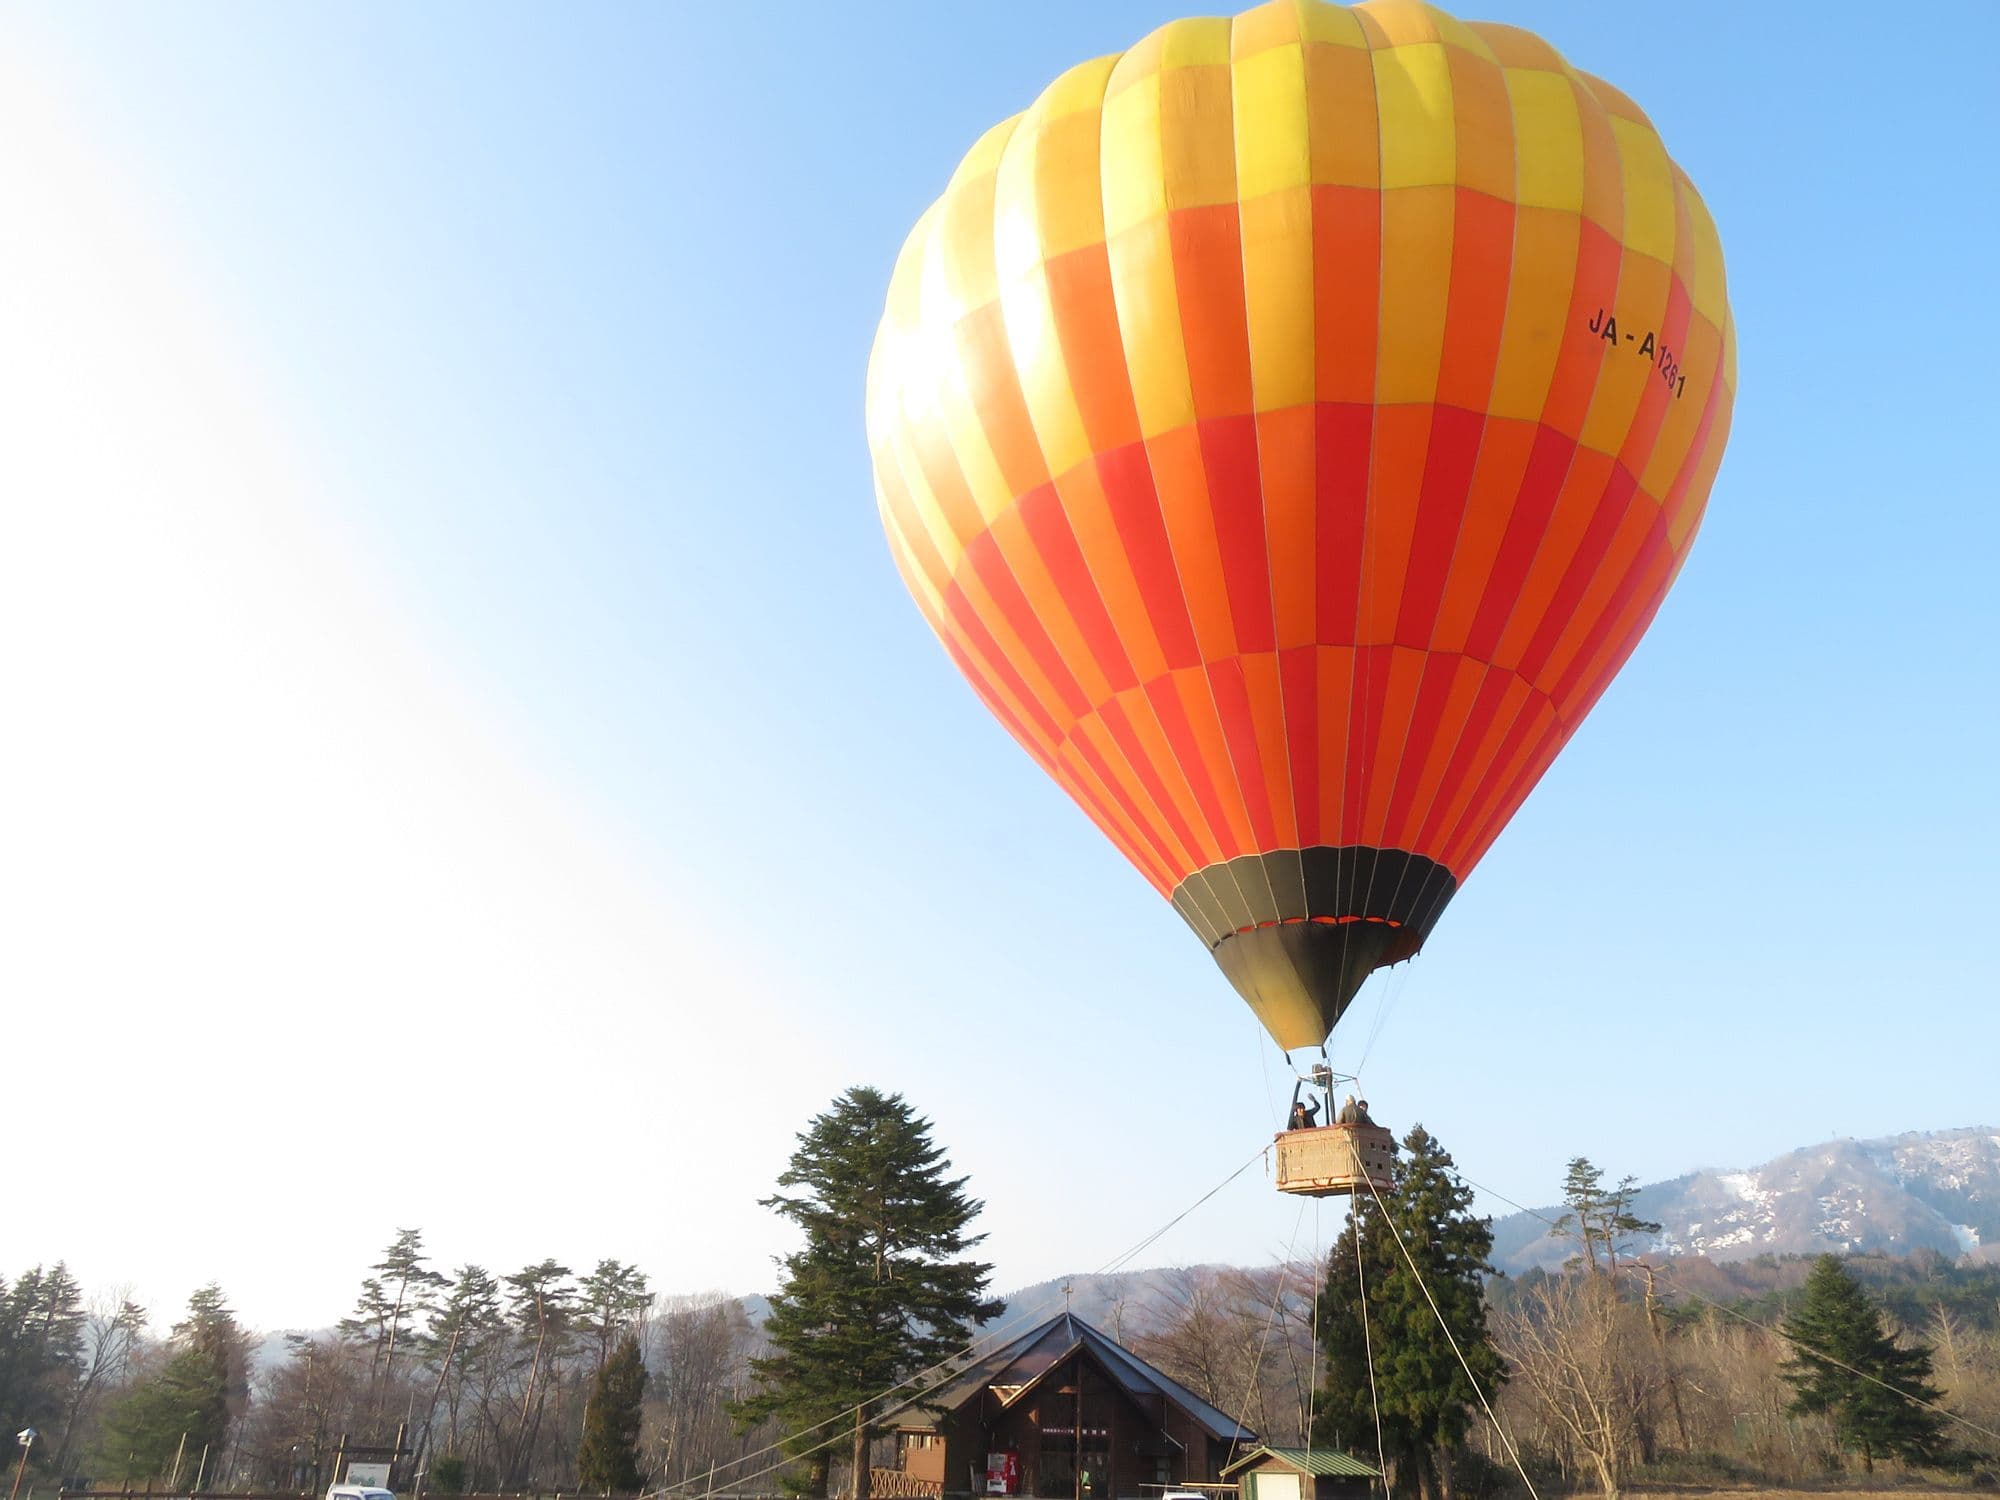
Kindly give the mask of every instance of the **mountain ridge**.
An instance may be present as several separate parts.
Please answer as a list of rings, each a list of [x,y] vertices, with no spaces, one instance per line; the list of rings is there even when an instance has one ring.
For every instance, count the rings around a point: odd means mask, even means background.
[[[2000,1132],[1987,1125],[1862,1139],[1840,1138],[1794,1149],[1750,1168],[1703,1168],[1640,1187],[1631,1211],[1640,1219],[1660,1223],[1660,1233],[1631,1236],[1632,1250],[1675,1258],[1697,1256],[1724,1262],[1764,1255],[1934,1251],[1952,1258],[2000,1259]],[[1546,1222],[1563,1214],[1558,1204],[1495,1217],[1493,1264],[1509,1274],[1558,1267],[1575,1252],[1573,1243],[1552,1235]]]
[[[2000,1262],[2000,1128],[1980,1125],[1863,1139],[1840,1138],[1794,1149],[1750,1168],[1701,1168],[1639,1187],[1632,1212],[1661,1226],[1660,1233],[1631,1236],[1633,1253],[1726,1263],[1763,1256],[1884,1253],[1903,1256],[1928,1249],[1953,1259]],[[1073,1273],[1022,1286],[1004,1294],[1005,1311],[981,1333],[988,1340],[1068,1308],[1119,1340],[1157,1326],[1171,1309],[1178,1279],[1192,1272],[1243,1268],[1169,1265],[1110,1273]],[[1507,1275],[1557,1269],[1576,1252],[1573,1241],[1550,1235],[1549,1221],[1561,1218],[1562,1205],[1554,1204],[1495,1217],[1492,1264]],[[284,1357],[284,1332],[261,1335],[252,1365],[263,1369]],[[735,1297],[753,1327],[761,1326],[769,1311],[767,1295]]]

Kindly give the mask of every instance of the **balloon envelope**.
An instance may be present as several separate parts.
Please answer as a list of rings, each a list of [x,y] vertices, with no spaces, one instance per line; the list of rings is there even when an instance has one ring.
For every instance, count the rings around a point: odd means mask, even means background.
[[[1371,970],[1409,956],[1637,644],[1686,556],[1721,457],[1733,402],[1734,343],[1717,232],[1701,200],[1636,105],[1529,34],[1398,0],[1356,6],[1278,0],[1234,18],[1175,22],[1123,53],[1077,66],[976,143],[901,251],[870,363],[866,412],[882,519],[896,563],[933,630],[989,709],[1184,917],[1283,1048],[1320,1043]]]

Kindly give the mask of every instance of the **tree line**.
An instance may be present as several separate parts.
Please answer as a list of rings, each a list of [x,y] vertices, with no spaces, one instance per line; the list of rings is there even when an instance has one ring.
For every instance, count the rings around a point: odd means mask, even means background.
[[[338,1456],[403,1440],[395,1483],[405,1494],[545,1490],[796,1493],[866,1500],[898,1415],[947,1376],[971,1340],[1001,1312],[970,1226],[982,1207],[903,1097],[855,1087],[809,1122],[767,1205],[801,1231],[761,1327],[732,1296],[655,1296],[641,1270],[612,1259],[581,1272],[549,1259],[497,1276],[480,1266],[436,1267],[416,1229],[400,1230],[363,1277],[351,1314],[326,1333],[291,1335],[261,1359],[219,1286],[203,1287],[165,1331],[127,1294],[88,1298],[61,1263],[0,1281],[0,1431],[36,1427],[32,1482],[311,1491],[335,1481]],[[1382,1467],[1390,1492],[1417,1500],[1469,1500],[1526,1486],[1617,1494],[1632,1482],[1819,1479],[1852,1468],[1984,1465],[1986,1434],[2000,1429],[2000,1270],[1924,1258],[1669,1264],[1633,1254],[1635,1184],[1573,1159],[1551,1231],[1575,1248],[1562,1270],[1508,1278],[1491,1267],[1492,1234],[1446,1149],[1419,1125],[1404,1137],[1388,1191],[1359,1199],[1324,1257],[1259,1268],[1190,1268],[1153,1278],[1160,1296],[1111,1309],[1109,1333],[1274,1444],[1336,1447]]]
[[[1634,1479],[1752,1477],[1781,1482],[1829,1477],[1847,1466],[1980,1464],[1977,1424],[1992,1334],[1938,1306],[1940,1356],[1834,1257],[1823,1257],[1765,1313],[1698,1296],[1629,1245],[1657,1227],[1635,1217],[1636,1182],[1611,1183],[1584,1157],[1567,1164],[1563,1213],[1549,1228],[1576,1248],[1563,1270],[1510,1280],[1491,1267],[1492,1232],[1444,1146],[1419,1125],[1404,1137],[1388,1191],[1357,1200],[1345,1230],[1322,1259],[1259,1270],[1195,1269],[1170,1277],[1163,1309],[1112,1309],[1113,1335],[1278,1446],[1307,1440],[1375,1460],[1395,1495],[1448,1500],[1518,1489],[1595,1489],[1612,1500]],[[733,1408],[737,1420],[776,1421],[797,1493],[867,1498],[892,1420],[927,1390],[999,1306],[983,1298],[990,1267],[966,1256],[980,1241],[966,1229],[980,1208],[902,1097],[852,1089],[808,1127],[770,1205],[804,1230],[765,1328],[772,1350],[751,1362],[757,1393]]]
[[[674,1482],[741,1454],[761,1437],[730,1418],[730,1402],[749,1396],[749,1360],[762,1345],[739,1300],[725,1295],[654,1296],[642,1271],[608,1259],[582,1273],[549,1259],[497,1276],[473,1263],[445,1273],[431,1264],[418,1229],[399,1230],[363,1279],[353,1312],[326,1333],[290,1334],[262,1359],[219,1286],[205,1286],[161,1335],[148,1311],[123,1294],[88,1300],[63,1264],[0,1281],[0,1419],[10,1431],[37,1428],[27,1478],[37,1484],[306,1491],[331,1485],[341,1453],[404,1444],[396,1469],[398,1489],[431,1493],[582,1488],[627,1492]]]
[[[1658,1227],[1634,1216],[1632,1178],[1610,1185],[1587,1158],[1572,1160],[1564,1184],[1565,1210],[1549,1227],[1576,1249],[1562,1270],[1509,1278],[1492,1269],[1490,1221],[1472,1214],[1470,1192],[1443,1147],[1420,1126],[1403,1138],[1392,1191],[1361,1200],[1324,1261],[1259,1272],[1206,1268],[1177,1278],[1163,1320],[1133,1341],[1155,1363],[1282,1446],[1312,1439],[1382,1466],[1394,1494],[1437,1500],[1502,1493],[1595,1491],[1613,1500],[1632,1483],[1813,1483],[1878,1466],[1984,1472],[2000,1439],[2000,1278],[1991,1266],[1951,1264],[1941,1257],[1769,1258],[1726,1266],[1633,1256],[1631,1242]]]

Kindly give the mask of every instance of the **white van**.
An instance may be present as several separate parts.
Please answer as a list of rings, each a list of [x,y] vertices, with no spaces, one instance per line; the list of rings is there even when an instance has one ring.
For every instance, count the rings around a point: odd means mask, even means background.
[[[353,1484],[336,1484],[328,1489],[324,1500],[396,1500],[394,1493],[384,1488]]]

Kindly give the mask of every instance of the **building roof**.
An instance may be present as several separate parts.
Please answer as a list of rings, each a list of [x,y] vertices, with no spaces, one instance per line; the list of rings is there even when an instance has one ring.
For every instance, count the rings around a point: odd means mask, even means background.
[[[1018,1334],[968,1366],[925,1400],[925,1405],[955,1410],[990,1387],[1005,1406],[1010,1406],[1079,1348],[1088,1352],[1131,1395],[1161,1395],[1189,1414],[1212,1438],[1254,1442],[1258,1435],[1081,1319],[1068,1311]]]
[[[1260,1446],[1244,1454],[1223,1468],[1220,1475],[1224,1480],[1266,1459],[1275,1458],[1289,1466],[1315,1476],[1347,1478],[1380,1478],[1379,1471],[1352,1456],[1334,1449],[1308,1449]]]

